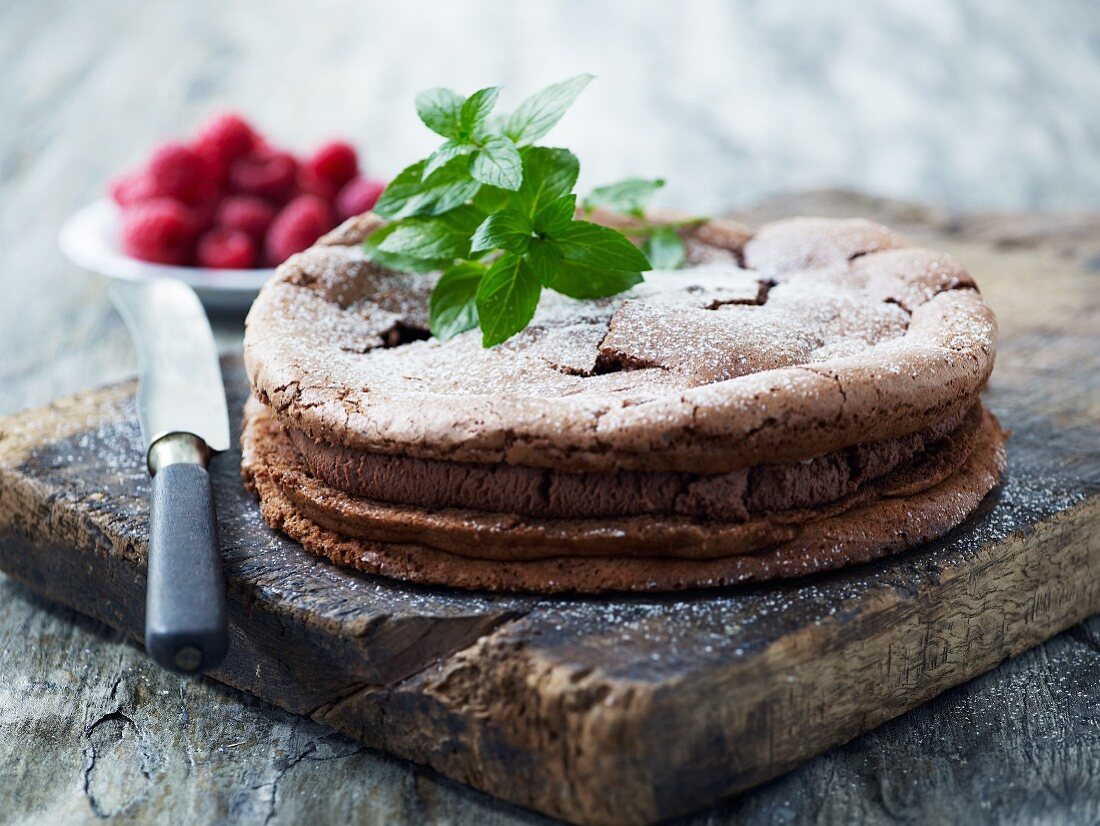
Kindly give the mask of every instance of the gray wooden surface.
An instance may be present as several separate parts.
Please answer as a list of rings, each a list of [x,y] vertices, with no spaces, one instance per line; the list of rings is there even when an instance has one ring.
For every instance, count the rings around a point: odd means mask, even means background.
[[[442,79],[461,86],[503,78],[522,90],[580,69],[596,70],[605,86],[559,134],[580,153],[590,184],[629,173],[664,174],[673,181],[668,202],[717,209],[783,186],[839,182],[987,207],[1086,206],[1100,197],[1100,137],[1086,111],[1098,96],[1097,18],[1086,3],[1067,2],[1048,14],[1023,3],[994,4],[988,18],[938,2],[921,3],[925,18],[911,18],[896,1],[828,21],[754,7],[701,4],[672,18],[653,4],[633,16],[604,4],[574,23],[580,4],[448,4],[325,4],[129,3],[5,0],[0,12],[0,413],[46,402],[56,395],[122,377],[135,367],[128,339],[107,303],[104,283],[67,267],[55,250],[55,231],[65,215],[98,193],[104,179],[167,131],[188,129],[219,104],[246,107],[270,130],[299,148],[335,131],[362,138],[378,171],[390,172],[422,147],[425,137],[409,130],[411,92]],[[183,681],[153,668],[138,647],[0,578],[0,821],[15,823],[170,820],[176,822],[537,823],[543,820],[356,745],[318,726],[208,682]],[[693,823],[863,822],[1100,822],[1100,619],[1093,619],[1045,645],[738,800],[692,818]],[[1058,222],[1067,254],[1099,262],[1095,217]],[[400,61],[401,41],[424,23],[435,12],[431,60]],[[950,117],[965,119],[967,141],[915,105],[951,86]],[[809,200],[816,207],[884,213],[902,223],[910,207],[832,199]],[[637,137],[606,139],[581,127],[602,118]],[[509,39],[546,29],[532,56],[508,47]],[[219,319],[215,326],[227,350],[239,338],[239,319]],[[802,63],[783,64],[775,50],[797,35]],[[757,213],[806,207],[804,200],[774,202]],[[915,67],[891,57],[903,42],[917,58]],[[999,240],[994,227],[990,241],[1026,245],[1024,229]],[[489,21],[476,30],[465,12],[471,8]],[[858,77],[878,70],[882,85],[869,87]],[[770,88],[784,101],[770,121]],[[804,136],[810,123],[824,127],[814,141]],[[816,95],[811,77],[832,79]],[[469,32],[472,45],[442,33]],[[1051,244],[1050,228],[1034,236]],[[967,219],[976,236],[982,219]]]

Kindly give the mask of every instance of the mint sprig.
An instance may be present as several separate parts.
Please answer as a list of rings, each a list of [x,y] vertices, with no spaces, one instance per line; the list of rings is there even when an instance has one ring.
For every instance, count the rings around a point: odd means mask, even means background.
[[[649,200],[665,183],[663,179],[630,178],[619,182],[595,188],[583,202],[584,211],[588,216],[598,207],[633,217],[635,225],[625,230],[626,235],[641,241],[641,247],[654,269],[675,269],[683,264],[685,257],[684,245],[675,228],[694,226],[704,222],[705,218],[693,217],[670,222],[652,223],[646,216],[645,207]]]
[[[429,157],[405,168],[390,183],[373,209],[390,222],[372,233],[363,244],[369,257],[384,266],[416,272],[443,271],[430,297],[429,317],[432,334],[443,341],[480,325],[485,348],[503,342],[525,328],[533,318],[544,288],[583,300],[614,295],[636,285],[653,265],[677,267],[684,252],[675,230],[646,223],[643,204],[664,182],[633,179],[597,189],[583,202],[585,216],[599,206],[635,217],[638,227],[627,230],[629,236],[644,241],[642,250],[620,231],[578,218],[576,186],[580,162],[566,149],[532,145],[550,131],[593,77],[583,74],[543,89],[522,102],[510,116],[493,116],[500,87],[486,87],[465,98],[448,89],[431,89],[416,96],[417,113],[426,126],[445,140]]]
[[[629,178],[615,183],[595,188],[584,200],[585,210],[589,213],[599,206],[638,218],[644,218],[644,209],[647,202],[666,182],[662,179],[653,179]]]

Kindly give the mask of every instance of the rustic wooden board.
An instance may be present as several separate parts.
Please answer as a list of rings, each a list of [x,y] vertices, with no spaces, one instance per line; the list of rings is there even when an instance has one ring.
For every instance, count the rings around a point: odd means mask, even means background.
[[[755,784],[914,705],[1100,610],[1100,448],[1096,276],[1047,257],[999,256],[980,246],[957,249],[981,281],[1001,317],[1005,337],[989,401],[1013,433],[1006,481],[971,521],[942,543],[888,562],[796,583],[686,595],[609,600],[500,598],[410,587],[344,572],[313,559],[260,525],[256,507],[239,483],[234,453],[218,459],[215,474],[233,623],[233,652],[215,678],[507,799],[578,822],[647,822],[688,811]],[[0,422],[0,566],[34,589],[137,637],[141,627],[147,486],[128,385],[68,399]],[[238,366],[226,364],[233,404],[239,405],[244,389]]]

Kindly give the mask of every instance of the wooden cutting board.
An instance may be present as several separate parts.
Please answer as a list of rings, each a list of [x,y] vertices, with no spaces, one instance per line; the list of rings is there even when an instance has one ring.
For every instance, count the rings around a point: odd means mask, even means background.
[[[1006,479],[972,519],[940,543],[881,563],[795,582],[668,596],[563,599],[504,597],[413,587],[347,572],[312,558],[262,525],[256,504],[240,483],[237,453],[219,456],[213,467],[231,618],[231,655],[212,677],[500,797],[579,823],[649,823],[689,811],[759,783],[1020,653],[1100,609],[1100,274],[1051,251],[1001,252],[988,245],[939,241],[974,271],[1001,320],[1002,346],[987,401],[1013,433]],[[140,639],[143,620],[148,484],[129,383],[59,400],[51,406],[0,420],[0,568],[33,589]],[[234,419],[247,389],[238,358],[223,365]]]

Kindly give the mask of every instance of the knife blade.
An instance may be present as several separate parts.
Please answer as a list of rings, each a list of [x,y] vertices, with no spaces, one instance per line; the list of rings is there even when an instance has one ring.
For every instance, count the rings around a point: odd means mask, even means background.
[[[202,305],[194,291],[183,282],[167,279],[115,283],[109,292],[128,328],[138,353],[139,383],[137,406],[152,486],[146,603],[145,646],[150,655],[164,667],[184,673],[209,670],[223,661],[228,645],[224,587],[212,485],[207,468],[213,453],[229,449],[230,441],[227,407],[215,341]]]

